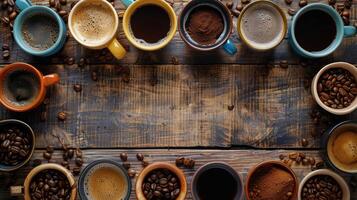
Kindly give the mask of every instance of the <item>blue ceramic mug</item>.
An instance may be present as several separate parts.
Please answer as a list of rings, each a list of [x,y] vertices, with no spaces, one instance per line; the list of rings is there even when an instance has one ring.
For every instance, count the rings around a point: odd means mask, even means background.
[[[356,35],[356,28],[353,26],[345,26],[339,14],[330,6],[325,4],[319,3],[313,3],[306,6],[301,9],[296,13],[291,22],[289,29],[289,41],[291,46],[298,55],[308,58],[318,58],[326,56],[330,54],[336,50],[341,43],[344,37],[350,37]],[[332,17],[335,23],[336,27],[336,34],[335,38],[328,47],[320,51],[308,51],[301,47],[297,41],[295,33],[295,30],[298,19],[305,13],[314,10],[318,10],[323,11]]]
[[[34,5],[28,0],[16,0],[16,5],[21,12],[17,17],[14,23],[13,33],[16,42],[20,47],[24,51],[32,55],[39,56],[49,56],[54,54],[61,50],[65,43],[66,39],[66,26],[64,22],[60,16],[56,12],[49,8],[44,6],[40,6]],[[38,18],[44,17],[45,18],[49,17],[53,18],[53,22],[58,25],[58,31],[55,32],[53,38],[55,38],[51,44],[52,45],[47,44],[46,48],[35,48],[25,41],[26,36],[23,30],[24,22],[30,18],[35,16]],[[37,28],[42,29],[43,27]]]

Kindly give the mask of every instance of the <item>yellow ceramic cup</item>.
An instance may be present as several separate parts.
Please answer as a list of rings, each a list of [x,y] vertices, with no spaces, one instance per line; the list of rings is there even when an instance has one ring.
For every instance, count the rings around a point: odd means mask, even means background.
[[[88,48],[93,49],[99,49],[108,48],[114,56],[118,59],[122,59],[125,55],[126,51],[116,38],[117,33],[118,29],[119,21],[117,13],[113,6],[105,0],[81,0],[74,6],[69,15],[68,22],[68,26],[72,36],[82,45]]]
[[[166,1],[162,0],[138,0],[134,1],[130,0],[122,0],[123,4],[128,7],[124,14],[123,19],[123,29],[125,34],[127,38],[130,42],[132,44],[136,47],[143,50],[148,51],[154,51],[162,48],[166,46],[173,38],[176,32],[177,28],[177,18],[175,13],[173,9]],[[144,45],[138,42],[131,31],[130,22],[131,17],[136,10],[136,9],[140,7],[148,4],[160,6],[162,8],[166,11],[170,19],[170,22],[171,26],[169,31],[167,35],[160,43],[151,45]]]

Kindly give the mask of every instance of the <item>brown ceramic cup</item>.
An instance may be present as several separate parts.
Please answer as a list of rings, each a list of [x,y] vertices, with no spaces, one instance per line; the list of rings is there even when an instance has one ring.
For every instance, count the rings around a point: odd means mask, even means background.
[[[278,168],[282,169],[291,174],[294,180],[295,184],[294,190],[290,199],[291,200],[296,200],[298,195],[298,191],[299,183],[295,173],[294,172],[291,168],[282,162],[280,161],[265,161],[251,168],[248,173],[246,180],[245,189],[245,195],[247,200],[251,200],[253,198],[250,198],[250,186],[253,179],[256,178],[257,172],[258,174],[260,170],[264,169],[268,169],[274,166],[278,167]]]
[[[17,62],[17,63],[10,64],[0,69],[0,102],[3,106],[12,111],[19,112],[23,112],[28,111],[35,108],[41,104],[45,97],[46,93],[46,88],[50,86],[59,82],[59,76],[56,74],[51,74],[44,76],[41,72],[31,65],[26,63]],[[38,92],[32,99],[32,100],[23,104],[18,104],[14,98],[15,97],[10,97],[9,93],[5,91],[6,82],[8,81],[9,77],[12,73],[17,73],[15,72],[20,72],[20,73],[24,72],[32,74],[39,86],[32,86],[37,88]]]
[[[182,170],[181,170],[174,165],[164,162],[156,162],[149,165],[142,170],[137,179],[135,188],[136,190],[136,196],[138,200],[144,200],[146,199],[142,189],[143,182],[145,178],[148,174],[154,170],[161,169],[166,169],[170,171],[176,175],[180,182],[180,193],[176,200],[184,200],[186,196],[187,192],[187,184],[185,176]]]
[[[26,177],[23,186],[13,186],[9,189],[12,191],[10,191],[12,196],[24,196],[24,200],[31,200],[30,193],[30,185],[32,178],[42,171],[46,170],[50,170],[50,169],[59,171],[60,172],[64,175],[65,175],[68,180],[70,185],[71,185],[72,190],[71,191],[71,195],[70,200],[75,200],[76,198],[77,193],[77,189],[74,177],[69,170],[58,164],[50,163],[45,163],[47,164],[42,164],[32,169]]]

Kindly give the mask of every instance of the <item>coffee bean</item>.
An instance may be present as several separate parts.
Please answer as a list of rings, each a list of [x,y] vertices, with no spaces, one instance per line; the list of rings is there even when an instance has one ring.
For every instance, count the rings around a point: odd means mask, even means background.
[[[120,157],[123,162],[127,161],[128,157],[129,156],[125,153],[120,153]]]
[[[124,163],[123,161],[123,167],[128,170],[130,168],[131,164],[129,162],[125,161]]]
[[[74,150],[72,149],[68,149],[67,153],[67,157],[70,159],[72,159],[74,156]]]
[[[329,5],[335,5],[336,4],[336,0],[328,0]]]
[[[285,0],[285,3],[289,5],[292,3],[292,0]]]
[[[231,12],[232,15],[236,17],[239,17],[240,13],[241,12],[235,9],[232,9]]]
[[[75,162],[78,167],[81,167],[83,165],[83,161],[82,158],[77,158],[76,157]]]
[[[80,174],[81,168],[79,167],[75,167],[72,169],[72,173],[76,176]]]
[[[77,92],[81,92],[82,91],[82,87],[81,84],[74,84],[73,87],[74,91]]]
[[[86,65],[86,59],[82,57],[83,58],[80,58],[78,65],[81,69],[82,68]]]
[[[44,159],[49,160],[52,158],[52,154],[47,152],[44,152],[43,155]]]
[[[347,0],[345,0],[344,3],[345,8],[350,9],[352,4],[352,2]]]
[[[242,11],[244,7],[243,6],[242,4],[237,4],[236,9],[236,10],[241,11]]]
[[[2,8],[6,9],[8,6],[8,1],[6,0],[4,0],[2,4]]]
[[[67,57],[67,64],[69,65],[73,65],[74,63],[74,58],[73,57],[69,57],[68,59]]]
[[[9,50],[7,50],[3,51],[3,55],[2,53],[3,59],[9,59],[10,58],[10,54]]]
[[[183,165],[187,168],[191,169],[194,168],[195,162],[194,160],[189,158],[185,158],[183,162]]]
[[[66,5],[67,4],[67,0],[59,0],[60,4],[62,5]]]
[[[234,109],[234,105],[229,105],[228,108],[228,110],[232,111]]]
[[[173,56],[172,55],[171,60],[172,64],[174,65],[178,65],[179,63],[179,61],[177,57]]]
[[[4,43],[2,47],[3,52],[5,50],[10,50],[9,45]]]
[[[49,0],[49,3],[50,7],[55,7],[56,5],[56,1],[54,0]]]
[[[92,71],[91,75],[91,79],[94,81],[97,81],[98,80],[97,73],[98,72]]]
[[[66,10],[61,10],[57,13],[62,17],[63,17],[67,15],[68,14]],[[73,65],[74,64],[74,60],[72,64],[68,64],[70,65]],[[72,62],[72,61],[71,60],[71,62]]]
[[[280,62],[280,67],[283,68],[288,68],[288,64],[287,60],[283,60],[281,61]]]
[[[308,146],[309,143],[307,139],[303,138],[302,141],[302,146],[304,147]]]
[[[227,3],[226,1],[226,6],[229,10],[230,9],[233,7],[233,2],[232,1],[228,1]]]
[[[53,146],[47,146],[46,148],[46,152],[48,153],[52,153],[51,154],[55,151],[54,150]]]
[[[176,159],[176,165],[178,166],[182,166],[184,162],[184,157],[179,157],[177,158]]]
[[[58,120],[63,121],[65,121],[67,117],[67,114],[64,112],[59,112],[57,116]]]
[[[306,6],[308,3],[306,0],[300,0],[299,2],[299,6],[302,7]]]
[[[8,4],[8,6],[13,7],[15,6],[15,4],[14,0],[7,0]]]
[[[9,16],[10,21],[11,20],[14,20],[16,18],[17,14],[16,10],[15,12],[14,10]]]
[[[296,10],[295,10],[291,8],[288,9],[288,13],[290,16],[294,16],[296,14]]]
[[[136,172],[136,171],[132,169],[129,169],[128,172],[129,177],[133,178],[134,176],[135,178]]]
[[[137,160],[142,161],[144,160],[144,158],[143,154],[139,153],[137,153],[136,156]]]
[[[82,158],[83,156],[82,150],[78,148],[77,148],[75,152],[77,158]]]
[[[246,4],[250,3],[250,0],[241,0],[242,5],[243,4]]]

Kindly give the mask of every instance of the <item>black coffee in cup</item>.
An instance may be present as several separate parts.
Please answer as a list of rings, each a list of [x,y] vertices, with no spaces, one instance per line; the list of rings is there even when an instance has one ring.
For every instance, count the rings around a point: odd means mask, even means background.
[[[59,26],[55,19],[52,16],[44,14],[35,14],[35,15],[28,17],[23,23],[21,30],[23,39],[28,46],[35,50],[41,51],[45,50],[49,48],[55,44],[58,38],[59,32]]]
[[[36,98],[39,94],[40,88],[40,82],[38,78],[34,73],[28,71],[22,70],[16,70],[18,71],[9,72],[5,77],[3,88],[4,93],[7,99],[14,104],[20,106],[26,105],[32,103],[32,101],[36,99]]]
[[[130,23],[130,27],[132,32],[134,36],[140,43],[145,44],[149,44],[147,45],[158,43],[165,38],[166,38],[170,30],[171,26],[170,18],[168,14],[164,9],[159,6],[150,4],[139,7],[135,11],[131,16]]]
[[[200,200],[218,200],[216,199],[233,200],[237,196],[238,190],[238,183],[237,181],[230,172],[224,169],[220,168],[212,168],[203,172],[197,179],[196,187],[198,196]]]
[[[295,33],[296,39],[299,45],[304,49],[311,52],[321,51],[325,49],[333,42],[336,37],[337,31],[336,24],[333,18],[327,13],[321,10],[311,10],[301,15],[298,19],[296,23],[295,29]]]

